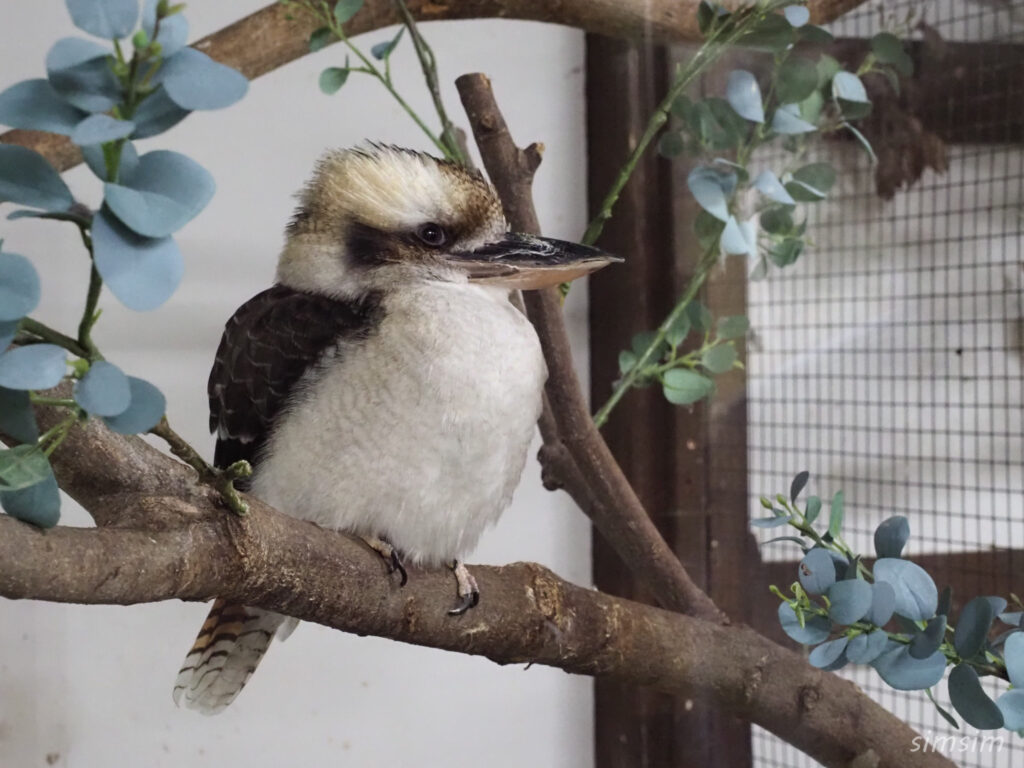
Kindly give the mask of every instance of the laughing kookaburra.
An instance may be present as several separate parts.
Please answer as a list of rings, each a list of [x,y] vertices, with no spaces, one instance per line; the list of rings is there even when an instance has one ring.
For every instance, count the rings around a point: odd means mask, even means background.
[[[244,458],[255,470],[246,490],[285,513],[362,537],[405,577],[403,562],[453,568],[458,586],[456,616],[476,604],[479,592],[462,559],[507,507],[520,477],[541,408],[546,367],[533,325],[509,302],[510,291],[550,286],[592,272],[615,260],[594,248],[508,232],[496,192],[479,174],[423,154],[389,146],[372,145],[325,155],[302,193],[279,262],[275,285],[242,305],[227,323],[209,380],[210,424],[217,437],[214,463],[223,468]],[[276,634],[283,634],[296,624],[285,616],[217,599],[173,688],[175,701],[209,714],[219,712],[238,695]]]

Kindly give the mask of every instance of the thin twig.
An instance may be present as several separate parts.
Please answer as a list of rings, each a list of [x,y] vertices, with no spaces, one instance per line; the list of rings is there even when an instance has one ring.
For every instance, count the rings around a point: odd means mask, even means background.
[[[89,352],[81,346],[78,341],[50,327],[43,323],[25,316],[20,322],[21,330],[43,341],[54,344],[63,348],[82,358],[89,358]]]

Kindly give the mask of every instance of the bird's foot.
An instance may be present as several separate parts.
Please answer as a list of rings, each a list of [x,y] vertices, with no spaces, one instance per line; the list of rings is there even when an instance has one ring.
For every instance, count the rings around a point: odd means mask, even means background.
[[[454,559],[449,566],[455,575],[458,587],[459,604],[448,612],[449,615],[461,615],[479,603],[480,594],[477,582],[462,562]]]
[[[405,586],[408,580],[408,575],[401,557],[397,549],[384,539],[377,537],[362,537],[363,541],[372,549],[379,554],[386,564],[389,575],[397,571],[400,575],[400,586]]]

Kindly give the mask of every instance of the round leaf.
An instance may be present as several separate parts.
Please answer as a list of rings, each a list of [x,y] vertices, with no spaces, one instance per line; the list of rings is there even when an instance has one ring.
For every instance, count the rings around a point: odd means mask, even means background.
[[[916,635],[910,645],[910,653],[914,658],[921,659],[929,657],[938,650],[944,638],[947,624],[947,619],[945,615],[939,615],[929,620],[925,630]]]
[[[166,407],[166,401],[163,395],[155,386],[144,380],[134,377],[128,377],[131,397],[130,406],[122,413],[112,417],[104,417],[104,421],[111,430],[123,434],[137,434],[146,432],[156,425],[164,414]]]
[[[106,183],[104,189],[105,202],[119,219],[136,233],[149,237],[164,237],[179,229],[198,214],[214,194],[215,184],[209,173],[194,161],[182,154],[165,150],[156,150],[140,157],[138,164],[130,173],[120,174],[121,184]]]
[[[8,389],[0,387],[0,432],[5,433],[21,443],[33,443],[38,439],[39,433],[28,392]]]
[[[904,516],[893,516],[882,522],[876,529],[874,533],[874,545],[877,556],[881,558],[899,558],[903,549],[910,535],[909,521]]]
[[[834,623],[844,625],[851,625],[858,621],[868,613],[872,605],[873,593],[872,587],[867,582],[856,579],[835,582],[828,590],[828,597],[831,604],[830,611],[830,617]]]
[[[673,404],[682,405],[691,404],[700,400],[710,394],[713,389],[713,382],[705,376],[686,368],[676,368],[665,372],[663,380],[663,393],[666,399]]]
[[[902,40],[892,34],[885,31],[874,36],[871,40],[871,49],[876,59],[881,62],[892,65],[896,71],[907,76],[911,75],[913,71],[913,61],[903,48]]]
[[[33,79],[17,83],[0,93],[0,122],[14,128],[46,131],[69,136],[85,114],[82,111],[64,101],[46,79]]]
[[[51,472],[48,460],[40,447],[34,444],[16,446],[12,448],[0,450],[0,490],[7,491],[14,491],[29,487],[43,481]]]
[[[877,582],[872,585],[872,605],[866,617],[869,622],[880,627],[888,623],[894,613],[896,596],[894,588],[886,582]]]
[[[334,8],[333,13],[335,18],[339,24],[344,24],[350,20],[363,6],[365,0],[338,0]]]
[[[132,138],[147,138],[164,132],[188,116],[189,110],[183,109],[171,100],[162,86],[144,99],[134,113],[133,118],[136,128]]]
[[[64,349],[52,344],[35,344],[12,348],[0,355],[0,386],[17,390],[33,390],[48,389],[59,384],[66,372],[66,353]]]
[[[1024,689],[1024,632],[1015,632],[1006,639],[1004,647],[1004,659],[1010,681],[1015,688]]]
[[[877,582],[887,582],[892,586],[895,593],[895,613],[913,621],[920,621],[929,619],[935,614],[938,603],[938,591],[932,578],[919,566],[907,560],[891,558],[881,558],[874,565],[874,576]]]
[[[111,54],[107,49],[93,42],[79,38],[62,38],[56,42],[46,56],[46,66],[49,83],[63,99],[82,110],[89,112],[107,112],[121,101],[121,88],[109,65]]]
[[[213,60],[205,54],[192,48],[183,48],[164,62],[153,81],[161,83],[171,100],[184,110],[208,110],[224,108],[233,104],[242,98],[248,90],[248,81],[240,72]]]
[[[950,700],[956,710],[967,723],[979,729],[995,729],[1003,727],[1004,719],[1001,710],[984,691],[977,672],[967,664],[958,664],[950,674],[948,684]]]
[[[717,334],[720,339],[734,339],[743,338],[747,333],[749,329],[749,321],[747,317],[743,315],[726,316],[720,319],[717,324]]]
[[[18,320],[4,321],[0,321],[0,353],[8,348],[13,341],[19,327],[20,319]]]
[[[811,132],[817,130],[816,126],[804,118],[798,105],[792,104],[786,104],[779,107],[774,113],[771,127],[774,132],[785,135],[794,135]]]
[[[78,28],[95,36],[106,39],[124,38],[131,34],[136,24],[139,10],[137,0],[65,0],[73,22]]]
[[[770,199],[777,202],[787,205],[793,205],[796,203],[791,196],[786,190],[773,172],[769,170],[764,170],[755,179],[753,183],[754,188]]]
[[[737,255],[750,253],[752,256],[756,246],[752,238],[748,238],[746,234],[745,227],[736,221],[735,217],[729,216],[727,220],[721,236],[721,247],[728,254]]]
[[[27,148],[11,144],[0,144],[0,201],[7,201],[49,211],[66,211],[74,201],[72,194],[57,172],[46,160],[43,156]]]
[[[72,142],[80,146],[96,145],[128,137],[135,129],[135,125],[132,121],[119,120],[104,114],[95,114],[84,119],[76,128],[71,135]]]
[[[701,363],[709,372],[716,374],[722,374],[727,372],[732,369],[737,359],[737,354],[735,348],[732,344],[719,344],[708,349],[702,354]]]
[[[977,655],[983,648],[995,616],[991,602],[986,597],[975,597],[964,607],[957,622],[954,637],[954,647],[962,659],[970,659]]]
[[[1018,731],[1024,728],[1024,690],[1015,688],[1014,690],[1008,691],[1001,695],[996,703],[1003,716],[1004,722],[1004,727],[1010,730]]]
[[[328,67],[321,72],[318,82],[320,90],[327,95],[332,95],[338,91],[344,85],[348,78],[350,70],[348,68],[334,67]]]
[[[883,630],[877,629],[867,634],[862,634],[851,639],[846,651],[846,656],[853,664],[869,664],[885,651],[888,645],[888,634]]]
[[[798,566],[798,575],[801,584],[808,593],[814,595],[824,594],[836,582],[836,572],[832,558],[826,550],[818,548],[810,550]]]
[[[674,348],[679,346],[689,333],[691,326],[690,317],[683,311],[672,323],[666,333],[666,341]]]
[[[828,668],[840,660],[849,642],[848,638],[844,636],[822,644],[815,648],[810,654],[808,660],[811,665],[820,668]]]
[[[822,162],[805,165],[792,174],[792,179],[818,192],[823,196],[831,189],[836,180],[836,172],[830,163]]]
[[[85,376],[75,384],[74,399],[88,413],[99,416],[115,416],[124,412],[130,406],[131,396],[128,378],[117,366],[105,361],[97,361],[91,365]]]
[[[930,688],[939,682],[945,674],[946,659],[943,653],[937,652],[924,659],[916,659],[911,656],[907,646],[896,644],[885,651],[871,663],[882,679],[893,689],[906,691]]]
[[[28,523],[44,528],[53,527],[60,519],[60,498],[59,489],[55,478],[51,471],[44,479],[26,488],[15,491],[7,491],[0,493],[0,504],[9,515]]]
[[[794,27],[801,27],[809,22],[810,16],[810,12],[806,7],[798,5],[784,7],[783,13],[787,21]]]
[[[816,64],[806,59],[798,57],[789,57],[778,70],[776,82],[776,97],[779,103],[800,103],[812,94],[818,87],[818,73]]]
[[[82,146],[81,149],[85,162],[95,175],[102,180],[107,181],[107,168],[102,146],[98,145]],[[131,174],[138,165],[139,157],[135,148],[131,142],[122,142],[118,167],[118,176]]]
[[[17,320],[31,312],[37,306],[40,296],[40,282],[37,272],[29,260],[17,254],[0,252],[0,321],[10,321]]]
[[[184,46],[187,41],[189,28],[188,23],[183,14],[179,12],[161,19],[159,31],[156,40],[161,46],[161,54],[165,59],[172,56]],[[156,11],[159,0],[146,0],[143,6],[142,19],[142,27],[148,38],[152,40],[156,18]]]
[[[778,616],[783,631],[793,640],[804,645],[815,645],[826,640],[830,633],[831,625],[827,618],[820,616],[806,616],[804,626],[801,626],[794,610],[789,603],[784,602],[779,605]]]
[[[738,115],[753,122],[764,123],[764,115],[761,91],[756,78],[753,74],[745,70],[735,70],[729,74],[726,89],[726,97],[728,102]]]
[[[732,174],[727,174],[706,166],[698,166],[688,175],[687,182],[689,188],[700,206],[714,217],[724,222],[729,220],[728,201],[736,187],[736,176]]]
[[[835,98],[851,102],[862,103],[870,103],[863,84],[857,76],[849,72],[842,71],[835,74],[832,80],[832,91]]]
[[[125,227],[104,209],[93,220],[93,241],[96,266],[113,293],[125,306],[138,311],[155,309],[165,302],[179,285],[183,272],[183,262],[177,246],[171,238],[152,239],[139,236]]]

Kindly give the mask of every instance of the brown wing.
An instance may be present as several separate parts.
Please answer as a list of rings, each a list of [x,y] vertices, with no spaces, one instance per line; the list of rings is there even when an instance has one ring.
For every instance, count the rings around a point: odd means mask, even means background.
[[[380,299],[375,293],[354,301],[342,301],[298,291],[278,285],[257,295],[241,306],[227,323],[209,379],[210,429],[216,433],[215,466],[224,467],[243,459],[255,465],[277,417],[285,406],[295,385],[309,369],[321,359],[325,351],[367,337],[380,319]]]

